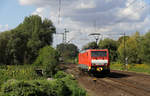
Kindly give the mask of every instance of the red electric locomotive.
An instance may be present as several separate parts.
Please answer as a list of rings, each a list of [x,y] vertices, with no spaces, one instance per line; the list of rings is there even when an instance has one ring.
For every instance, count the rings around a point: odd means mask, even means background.
[[[79,67],[84,70],[86,70],[92,72],[99,72],[110,73],[110,69],[109,56],[108,49],[90,49],[85,51],[84,51],[80,53],[79,52],[78,60],[79,58],[78,64],[79,62]]]

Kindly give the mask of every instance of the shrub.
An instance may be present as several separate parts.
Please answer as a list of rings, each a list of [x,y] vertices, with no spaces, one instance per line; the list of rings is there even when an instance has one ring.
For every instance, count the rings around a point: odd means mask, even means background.
[[[55,73],[55,69],[59,62],[58,58],[59,60],[59,55],[57,51],[53,48],[51,46],[47,46],[45,47],[41,49],[40,48],[39,55],[36,60],[34,64],[38,66],[43,66],[44,71],[44,75],[47,77],[51,77],[53,73],[54,74]]]
[[[67,76],[67,74],[66,73],[62,71],[58,71],[55,75],[54,78],[58,79],[59,78],[63,78]]]
[[[58,73],[57,71],[57,75],[56,73],[54,77],[55,77],[55,78],[64,82],[65,82],[66,86],[70,89],[68,90],[71,90],[72,93],[71,96],[86,96],[86,91],[83,89],[79,87],[77,82],[72,75],[68,75],[67,73],[60,71]]]
[[[1,91],[2,89],[1,95],[4,96],[71,96],[71,92],[68,88],[63,81],[54,80],[52,81],[45,80],[35,81],[22,81],[10,80],[8,81],[4,84],[2,86]]]
[[[5,82],[10,79],[23,80],[33,80],[40,79],[44,79],[44,77],[41,77],[36,74],[35,69],[34,71],[35,66],[29,65],[17,65],[19,66],[15,65],[11,65],[13,66],[6,66],[4,69],[1,65],[0,70],[0,86]]]
[[[86,96],[86,91],[78,86],[78,84],[76,80],[73,79],[75,78],[70,75],[66,76],[66,77],[62,79],[72,92],[72,95],[70,96]]]

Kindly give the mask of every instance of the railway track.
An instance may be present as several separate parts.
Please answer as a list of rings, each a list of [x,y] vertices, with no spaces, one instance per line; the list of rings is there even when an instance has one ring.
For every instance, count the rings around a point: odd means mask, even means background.
[[[150,96],[150,85],[148,81],[150,81],[150,77],[149,75],[134,73],[133,72],[115,71],[114,69],[110,75],[104,75],[96,76],[90,75],[84,72],[84,73],[79,70],[78,69],[76,65],[71,65],[66,71],[69,73],[74,75],[78,81],[81,86],[85,88],[88,92],[92,93],[92,95],[90,96]],[[141,81],[142,80],[144,81]]]
[[[122,79],[120,80],[112,78],[107,78],[115,82],[121,83],[121,84],[129,86],[140,90],[144,90],[145,92],[150,93],[150,87],[145,87],[147,86],[136,82],[129,81]]]
[[[112,84],[113,87],[120,89],[135,96],[150,96],[150,91],[142,86],[139,86],[135,84],[132,84],[123,80],[119,80],[111,78],[107,78],[108,80],[106,81],[111,80],[109,81],[113,82],[108,84]],[[102,82],[104,82],[103,80]]]

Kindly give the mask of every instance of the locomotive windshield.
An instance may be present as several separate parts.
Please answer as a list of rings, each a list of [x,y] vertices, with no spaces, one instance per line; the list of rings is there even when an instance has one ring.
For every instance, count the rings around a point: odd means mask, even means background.
[[[107,56],[107,52],[105,51],[92,51],[91,54],[92,57],[103,57]]]

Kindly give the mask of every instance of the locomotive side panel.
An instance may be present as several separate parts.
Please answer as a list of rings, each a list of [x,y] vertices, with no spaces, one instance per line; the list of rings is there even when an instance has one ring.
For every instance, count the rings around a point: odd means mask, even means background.
[[[85,70],[88,70],[90,65],[91,65],[90,62],[90,57],[89,52],[85,52],[83,53],[79,53],[79,57],[78,55],[79,59],[78,58],[79,62],[79,67]]]

